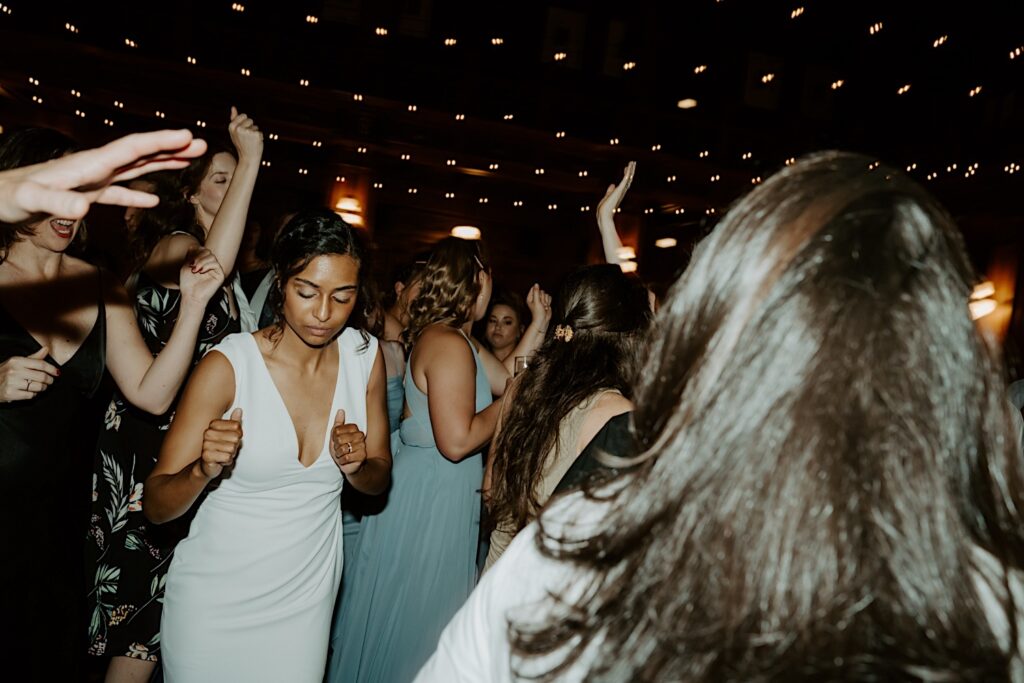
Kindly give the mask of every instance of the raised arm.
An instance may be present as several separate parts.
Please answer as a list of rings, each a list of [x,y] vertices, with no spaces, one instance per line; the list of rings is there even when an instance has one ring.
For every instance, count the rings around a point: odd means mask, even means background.
[[[113,278],[106,278],[105,305],[108,332],[106,342],[107,365],[114,380],[126,399],[141,409],[154,414],[162,414],[169,409],[192,364],[198,333],[208,301],[221,288],[225,274],[216,259],[208,250],[196,248],[188,256],[179,276],[182,300],[178,319],[167,343],[155,359],[141,336],[129,295]]]
[[[236,410],[230,421],[221,419],[234,400],[234,371],[229,361],[220,352],[211,352],[198,364],[189,381],[161,450],[158,461],[145,483],[144,513],[149,520],[159,524],[178,518],[188,510],[210,482],[232,463],[242,436],[241,410]]]
[[[202,155],[206,149],[206,142],[193,138],[189,130],[161,130],[151,132],[128,135],[101,147],[71,154],[46,162],[0,172],[0,221],[15,223],[26,221],[38,213],[73,219],[85,216],[93,203],[150,208],[159,202],[155,195],[114,185],[154,171],[183,168],[194,158]]]
[[[606,262],[612,264],[619,264],[624,260],[621,255],[622,244],[615,227],[614,218],[615,211],[621,203],[632,182],[635,172],[636,162],[630,161],[625,168],[622,180],[617,184],[610,185],[605,195],[597,206],[597,220]]]
[[[526,299],[531,315],[531,321],[514,350],[501,362],[488,350],[479,344],[475,345],[478,351],[494,396],[500,396],[504,393],[508,380],[515,375],[515,357],[532,355],[543,342],[551,319],[551,296],[542,290],[538,284],[534,284],[529,291]]]
[[[234,269],[263,153],[263,136],[256,124],[246,114],[239,114],[232,106],[229,134],[238,154],[238,162],[219,209],[210,224],[204,245],[214,253],[226,273],[231,273]],[[189,244],[189,240],[175,239],[164,239],[155,247],[146,264],[146,271],[153,273],[173,273],[184,260]]]
[[[392,464],[386,404],[386,373],[382,348],[378,347],[367,388],[366,399],[367,422],[365,434],[355,425],[346,423],[343,409],[336,417],[330,443],[330,453],[349,483],[360,492],[375,495],[383,492],[389,483]]]
[[[435,442],[442,455],[453,462],[457,462],[479,451],[492,437],[500,404],[494,403],[479,413],[476,412],[476,367],[471,350],[462,336],[455,330],[435,328],[425,331],[413,352],[413,381],[421,374],[426,384],[424,390],[428,398],[428,406]]]

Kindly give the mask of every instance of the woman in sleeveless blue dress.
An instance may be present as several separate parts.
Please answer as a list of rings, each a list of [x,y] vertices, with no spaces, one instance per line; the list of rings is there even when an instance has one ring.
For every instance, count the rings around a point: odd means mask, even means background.
[[[327,681],[405,682],[411,680],[433,649],[444,626],[466,599],[475,583],[483,465],[481,451],[493,432],[498,406],[492,404],[492,386],[479,355],[464,329],[484,314],[490,295],[490,276],[478,244],[450,238],[439,243],[424,268],[423,289],[413,305],[411,330],[414,348],[405,372],[406,411],[394,447],[393,482],[383,511],[363,518],[357,556],[349,555],[345,581],[332,635]],[[449,379],[433,398],[423,390],[424,378],[439,370]],[[445,301],[442,292],[454,291],[465,300]],[[456,403],[465,414],[446,415]],[[463,421],[461,433],[448,425]]]

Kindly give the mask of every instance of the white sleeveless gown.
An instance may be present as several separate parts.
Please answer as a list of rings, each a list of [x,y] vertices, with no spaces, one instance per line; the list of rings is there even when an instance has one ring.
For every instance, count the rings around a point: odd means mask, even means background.
[[[243,442],[232,471],[202,503],[186,538],[177,546],[168,574],[162,621],[162,650],[165,679],[170,683],[229,682],[321,682],[324,673],[331,619],[343,566],[342,522],[339,500],[344,478],[328,453],[329,428],[320,457],[308,469],[299,462],[297,436],[288,413],[252,334],[232,334],[213,349],[227,357],[235,373],[235,400],[224,416],[242,407]],[[329,417],[331,425],[338,410],[344,408],[347,421],[366,431],[366,391],[378,344],[373,337],[366,348],[358,331],[348,328],[339,337],[339,373]]]

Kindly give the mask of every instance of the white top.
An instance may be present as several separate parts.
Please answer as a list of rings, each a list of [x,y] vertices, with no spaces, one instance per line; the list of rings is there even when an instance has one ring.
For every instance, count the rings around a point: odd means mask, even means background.
[[[226,356],[234,371],[234,400],[224,414],[225,420],[237,408],[242,408],[243,442],[233,467],[201,504],[186,539],[177,546],[168,574],[162,625],[162,651],[166,681],[320,682],[324,672],[331,618],[343,568],[342,525],[339,498],[345,480],[329,453],[330,427],[338,410],[344,408],[347,421],[366,431],[366,392],[378,345],[371,336],[367,345],[357,330],[349,329],[340,334],[338,376],[320,457],[307,468],[300,463],[295,429],[254,337],[247,332],[228,336],[213,350]],[[306,406],[322,415],[323,406]]]
[[[587,583],[581,569],[543,556],[536,547],[538,527],[535,521],[520,532],[499,560],[483,577],[471,596],[445,629],[435,652],[415,679],[416,683],[509,682],[514,681],[510,667],[511,655],[508,633],[509,619],[537,617],[538,609],[550,604],[551,593],[575,600],[580,598]],[[986,552],[977,547],[975,554],[979,570],[975,575],[975,584],[993,630],[1004,648],[1009,648],[1008,620],[997,597],[1003,594],[998,561]],[[545,523],[554,536],[571,524],[573,538],[579,538],[590,525],[596,532],[605,504],[585,500],[582,494],[574,494],[562,499],[544,514]],[[596,647],[590,647],[556,680],[570,682],[585,680],[589,663],[596,658]],[[556,656],[553,660],[541,660],[525,668],[520,660],[516,666],[525,674],[542,674],[561,658]],[[1024,611],[1024,582],[1014,573],[1011,588],[1017,608]],[[1014,663],[1012,681],[1024,682],[1024,667],[1019,656]],[[1024,614],[1019,614],[1021,624],[1018,653],[1024,652]]]

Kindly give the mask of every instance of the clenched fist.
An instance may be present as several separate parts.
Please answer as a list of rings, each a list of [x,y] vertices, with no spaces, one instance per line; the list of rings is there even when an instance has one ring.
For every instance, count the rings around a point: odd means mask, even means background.
[[[332,428],[330,443],[330,454],[341,471],[345,475],[352,475],[359,471],[365,462],[367,457],[365,434],[354,424],[345,423],[345,410],[339,410]]]
[[[212,421],[204,433],[200,466],[204,475],[212,479],[220,476],[224,469],[232,465],[239,449],[243,434],[241,421],[242,417],[242,408],[236,408],[228,420],[218,419]]]

